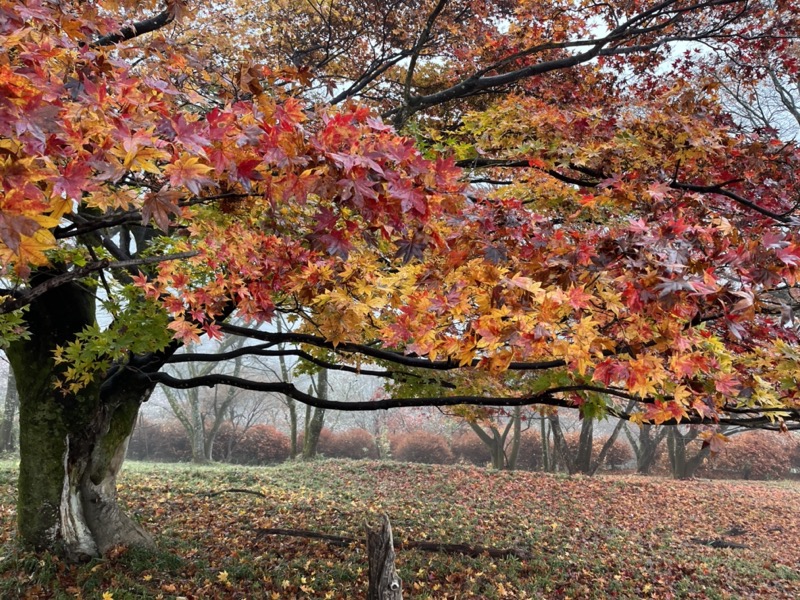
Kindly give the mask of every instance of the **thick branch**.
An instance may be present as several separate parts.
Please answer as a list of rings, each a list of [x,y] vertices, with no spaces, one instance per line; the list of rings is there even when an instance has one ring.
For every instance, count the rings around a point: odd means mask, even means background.
[[[337,401],[320,398],[304,392],[287,382],[259,382],[222,374],[213,374],[192,378],[180,379],[162,372],[145,375],[151,382],[182,389],[205,386],[226,385],[261,392],[282,394],[312,407],[350,412],[360,412],[412,407],[440,407],[464,405],[491,407],[501,407],[543,405],[565,408],[576,408],[571,399],[556,397],[561,394],[589,391],[644,404],[653,404],[657,399],[649,397],[638,397],[623,390],[583,384],[554,387],[544,391],[524,396],[450,396],[395,398],[370,401]],[[781,424],[775,423],[765,414],[774,410],[753,408],[746,412],[753,417],[715,419],[697,414],[681,419],[664,421],[663,425],[692,424],[703,424],[708,425],[727,424],[745,427],[769,429],[781,429]],[[792,426],[783,426],[792,429],[800,429],[800,410],[786,410],[787,420],[797,422]],[[615,410],[610,406],[607,412],[618,418],[630,420],[632,416],[629,412]]]
[[[305,344],[328,349],[338,352],[359,354],[380,360],[384,360],[404,366],[443,371],[455,370],[464,367],[458,363],[453,361],[432,361],[428,359],[414,356],[405,355],[399,352],[385,350],[364,344],[346,343],[334,344],[320,337],[307,334],[265,332],[228,324],[224,324],[220,326],[224,332],[239,336],[252,338],[276,344],[284,343]],[[566,366],[566,362],[562,359],[554,359],[547,361],[523,362],[513,362],[509,365],[508,370],[523,370],[528,371],[554,369]],[[476,359],[472,361],[471,366],[479,366],[480,360]]]
[[[243,356],[278,357],[294,356],[318,366],[326,369],[352,373],[352,374],[392,379],[396,380],[408,377],[427,381],[430,379],[418,374],[392,370],[375,370],[341,364],[323,360],[301,350],[295,349],[288,349],[270,350],[276,344],[268,343],[255,346],[246,346],[229,352],[211,353],[198,353],[176,354],[169,359],[168,363],[217,362],[233,359]],[[437,382],[443,387],[453,389],[454,385],[448,382]]]
[[[118,31],[101,37],[95,41],[92,45],[98,47],[113,45],[158,30],[172,22],[175,17],[175,10],[169,5],[165,10],[153,17],[126,26]]]

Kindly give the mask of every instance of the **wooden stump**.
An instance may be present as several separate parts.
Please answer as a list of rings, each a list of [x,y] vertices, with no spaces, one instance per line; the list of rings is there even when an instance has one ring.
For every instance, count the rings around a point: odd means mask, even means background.
[[[388,516],[384,513],[380,529],[372,529],[367,522],[366,527],[367,541],[366,545],[369,564],[369,584],[367,600],[402,600],[401,581],[394,566],[395,554],[391,527]]]

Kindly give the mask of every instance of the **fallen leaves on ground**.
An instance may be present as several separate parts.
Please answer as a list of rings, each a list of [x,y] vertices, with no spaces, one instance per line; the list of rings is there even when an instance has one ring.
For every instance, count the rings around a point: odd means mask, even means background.
[[[7,462],[0,472],[0,596],[28,598],[101,598],[105,592],[117,600],[129,598],[365,598],[368,563],[361,542],[344,547],[319,540],[258,534],[264,528],[302,529],[363,539],[365,519],[375,522],[384,511],[390,516],[396,539],[515,549],[531,554],[531,559],[471,557],[406,549],[399,550],[397,564],[407,598],[754,598],[800,598],[800,516],[794,508],[800,500],[800,485],[793,482],[678,481],[632,476],[572,477],[523,472],[499,472],[472,467],[415,465],[390,462],[324,461],[267,467],[239,467],[143,464],[129,465],[119,481],[119,497],[128,510],[158,536],[158,552],[122,549],[86,565],[70,565],[52,556],[37,556],[12,549],[14,479]],[[218,492],[236,489],[259,493]]]

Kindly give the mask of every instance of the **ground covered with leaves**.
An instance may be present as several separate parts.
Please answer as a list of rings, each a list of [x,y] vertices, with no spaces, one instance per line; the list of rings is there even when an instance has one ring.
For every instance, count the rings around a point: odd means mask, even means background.
[[[436,542],[508,550],[508,556],[469,555],[399,548],[397,564],[408,598],[747,598],[800,598],[800,485],[723,481],[677,481],[629,476],[585,478],[491,471],[473,467],[412,465],[390,462],[325,461],[258,468],[131,463],[122,474],[119,492],[124,506],[158,536],[158,552],[120,549],[109,557],[79,566],[49,556],[17,551],[13,542],[16,467],[0,461],[0,598],[287,598],[364,598],[367,585],[366,559],[362,542],[365,520],[376,522],[384,511],[391,517],[397,542]],[[274,528],[310,531],[358,539],[351,544],[265,533]]]

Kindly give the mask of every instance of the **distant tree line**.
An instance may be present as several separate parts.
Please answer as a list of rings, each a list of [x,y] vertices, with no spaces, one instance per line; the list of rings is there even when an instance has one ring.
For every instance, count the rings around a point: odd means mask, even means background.
[[[767,432],[750,432],[731,436],[718,453],[712,456],[696,428],[680,428],[624,427],[626,436],[589,436],[584,421],[579,430],[562,432],[560,442],[551,435],[543,441],[540,431],[528,429],[519,436],[514,464],[506,464],[507,469],[554,472],[581,472],[592,474],[598,471],[633,472],[682,478],[694,476],[719,478],[778,479],[790,477],[800,466],[800,444],[795,437]],[[382,459],[432,464],[470,464],[478,466],[494,466],[493,448],[471,429],[463,429],[451,435],[420,429],[377,436],[362,428],[352,428],[335,432],[323,427],[317,436],[314,454],[325,458]],[[293,458],[290,436],[271,425],[257,424],[238,431],[226,423],[217,432],[213,459],[238,464],[262,465],[279,463]],[[173,462],[192,460],[192,446],[184,428],[175,420],[162,421],[140,420],[129,444],[128,459]],[[304,447],[304,435],[301,431],[298,437],[298,447]],[[579,464],[590,465],[589,469],[575,470]]]

